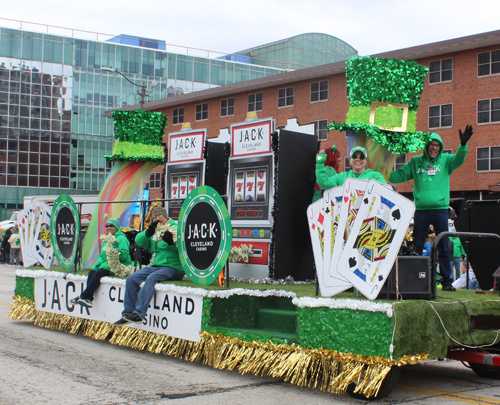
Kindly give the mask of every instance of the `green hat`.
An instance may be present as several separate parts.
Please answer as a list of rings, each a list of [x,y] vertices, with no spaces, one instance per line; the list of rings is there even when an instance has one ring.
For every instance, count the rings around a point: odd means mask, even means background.
[[[345,63],[350,105],[347,115],[346,122],[332,122],[329,126],[329,130],[364,132],[377,143],[385,147],[390,151],[397,154],[416,152],[424,148],[428,141],[430,134],[425,132],[416,131],[416,116],[419,100],[424,87],[424,80],[429,70],[426,66],[421,65],[414,61],[406,61],[394,59],[375,58],[367,57],[353,57]]]
[[[367,154],[366,149],[360,146],[356,146],[351,150],[350,157],[352,158],[355,152],[360,152],[362,153],[364,158],[366,159],[367,158]]]
[[[121,229],[119,219],[117,218],[110,218],[106,223],[107,226],[109,224],[113,226],[118,230],[120,230]]]

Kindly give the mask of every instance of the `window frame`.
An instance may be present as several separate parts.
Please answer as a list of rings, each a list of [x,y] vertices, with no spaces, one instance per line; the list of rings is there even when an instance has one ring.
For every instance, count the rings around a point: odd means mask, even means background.
[[[149,186],[150,189],[161,189],[162,172],[155,172],[155,173],[151,173],[150,177]],[[156,183],[158,183],[158,185],[156,188]],[[154,180],[153,178],[154,176]]]
[[[483,173],[500,172],[500,146],[488,146],[484,147],[477,147],[476,150],[476,172],[481,173]],[[488,163],[488,169],[479,169],[479,164],[477,164],[481,161],[487,161]],[[488,157],[486,158],[479,158],[479,154],[480,150],[488,150]],[[491,169],[491,163],[492,159],[494,159],[499,162],[498,163],[498,169]],[[493,148],[494,149],[495,149],[498,155],[498,157],[494,157],[492,153]]]
[[[477,125],[485,125],[496,124],[500,123],[500,98],[494,98],[488,99],[478,100],[477,105]],[[485,103],[483,102],[488,102],[488,110],[480,110],[480,103]],[[488,121],[480,121],[480,114],[484,115],[487,111],[488,115]],[[492,120],[492,112],[496,112],[498,119],[496,120]],[[498,108],[492,109],[493,102],[496,102],[498,104]]]
[[[248,95],[247,102],[247,112],[258,112],[263,110],[263,93],[261,92],[259,93],[253,93]],[[254,101],[250,101],[250,99],[253,95]],[[252,104],[254,107],[254,109],[251,109]],[[260,110],[258,107],[260,102]],[[257,99],[260,98],[260,101]]]
[[[326,119],[322,120],[318,120],[309,122],[314,125],[314,134],[318,136],[318,140],[321,141],[326,141],[328,138],[328,120]],[[326,136],[322,138],[320,135],[322,133],[319,131],[322,131],[325,130],[325,132]],[[325,123],[326,125],[324,129],[319,127],[322,124],[320,123]]]
[[[437,60],[429,62],[429,84],[432,85],[443,83],[448,83],[453,81],[453,58],[448,58],[446,59]],[[451,68],[443,68],[443,63],[449,61],[451,62]],[[451,72],[451,78],[447,79],[443,79],[443,77],[447,72]],[[439,67],[438,70],[432,70],[432,65],[439,63]],[[434,76],[439,75],[439,79],[430,81],[433,77],[433,73]]]
[[[208,102],[204,102],[206,103],[197,104],[195,108],[195,119],[197,122],[200,121],[204,121],[208,120]]]
[[[323,80],[318,82],[314,82],[310,84],[310,102],[313,103],[323,102],[328,101],[329,97],[329,81],[327,80]],[[324,87],[322,90],[321,86],[325,84],[326,82],[326,90]],[[313,86],[316,86],[317,84],[317,89],[313,90]],[[313,100],[313,99],[314,94],[317,98]]]
[[[449,104],[445,104],[429,106],[428,109],[428,127],[429,129],[452,128],[453,126],[453,105],[454,104],[450,103]],[[451,117],[451,121],[450,125],[443,125],[443,119],[446,117]],[[451,108],[451,114],[443,114],[443,107],[447,107],[450,106]],[[439,126],[431,126],[431,119],[435,119],[438,118],[439,120]],[[439,109],[439,115],[432,115],[431,117],[431,109],[434,109],[438,107]]]
[[[234,116],[235,108],[235,99],[233,96],[232,98],[222,99],[221,102],[221,108],[220,112],[221,114],[221,118],[225,117]],[[225,101],[226,106],[223,106],[223,105]],[[232,105],[230,105],[231,103],[232,101]]]
[[[174,108],[172,114],[172,125],[179,125],[183,123],[184,123],[184,116],[185,118],[184,111],[184,107],[180,107],[178,108]],[[182,114],[181,112],[182,109]],[[177,111],[177,115],[176,113]]]
[[[407,155],[406,153],[401,155],[394,161],[393,170],[397,170],[403,166],[403,165],[407,163]],[[405,161],[403,162],[399,162],[397,161],[401,159]]]
[[[278,108],[285,108],[292,107],[294,106],[295,96],[294,86],[278,89]],[[284,104],[280,106],[280,101],[283,100]],[[285,91],[284,95],[280,95],[281,91]],[[290,104],[289,101],[290,97],[292,99]]]
[[[500,49],[495,51],[491,51],[478,53],[477,64],[477,74],[478,78],[485,77],[495,76],[500,74]],[[481,56],[485,56],[483,55],[488,55],[488,62],[481,62]],[[488,73],[481,73],[481,69],[487,66],[488,68]],[[492,73],[495,68],[496,72]],[[495,58],[496,60],[492,60]]]

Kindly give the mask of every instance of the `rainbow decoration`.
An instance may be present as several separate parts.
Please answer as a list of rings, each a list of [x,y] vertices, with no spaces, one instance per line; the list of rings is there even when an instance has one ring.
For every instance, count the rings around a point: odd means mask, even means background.
[[[116,163],[111,170],[104,184],[98,197],[98,201],[126,201],[137,200],[142,192],[142,186],[149,177],[156,164],[155,162],[140,162],[130,161]],[[121,218],[120,223],[121,226],[128,226],[128,223],[121,223],[127,219],[121,217],[125,211],[129,208],[130,203],[99,203],[95,209],[87,232],[83,241],[82,250],[82,263],[84,268],[90,268],[97,260],[100,250],[99,235],[104,233],[104,226],[107,218]]]

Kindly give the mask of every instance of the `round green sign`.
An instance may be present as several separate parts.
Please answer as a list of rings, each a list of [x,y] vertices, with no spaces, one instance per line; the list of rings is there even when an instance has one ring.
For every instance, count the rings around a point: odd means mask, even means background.
[[[72,198],[68,195],[61,195],[56,200],[52,208],[51,222],[50,227],[54,253],[61,267],[67,271],[71,270],[74,265],[76,255],[78,248],[78,244],[80,233],[80,220],[78,210]]]
[[[228,211],[220,195],[210,186],[199,186],[188,195],[183,204],[180,212],[178,224],[178,236],[180,257],[185,273],[194,283],[202,285],[209,285],[216,280],[227,261],[230,253],[232,241],[232,229]]]

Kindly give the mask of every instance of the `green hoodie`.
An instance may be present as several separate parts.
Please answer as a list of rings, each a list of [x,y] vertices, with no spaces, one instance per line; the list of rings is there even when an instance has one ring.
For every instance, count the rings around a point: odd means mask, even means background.
[[[129,247],[130,249],[130,244],[125,234],[118,230],[114,235],[117,241],[114,244],[114,248],[118,249],[119,253],[119,261],[126,266],[133,265],[130,254]],[[98,257],[97,263],[93,267],[94,271],[100,269],[110,270],[105,249],[107,242],[102,242],[101,247],[101,252]]]
[[[146,230],[136,235],[135,241],[140,247],[149,249],[153,256],[150,263],[150,267],[165,267],[167,266],[175,268],[184,274],[183,267],[181,263],[178,248],[175,244],[169,245],[161,239],[159,241],[155,241],[150,237],[146,236]],[[176,226],[176,222],[169,218],[169,224]]]
[[[431,160],[427,152],[427,144],[423,154],[412,158],[401,168],[392,172],[390,176],[389,181],[393,183],[401,183],[413,179],[414,183],[413,193],[416,210],[449,209],[450,191],[449,179],[452,172],[463,164],[467,155],[468,146],[463,146],[459,145],[456,154],[447,154],[443,153],[444,146],[441,138],[437,133],[432,133],[429,142],[439,142],[441,146],[440,152],[436,158]],[[435,171],[436,175],[428,175],[427,166],[431,166]]]

